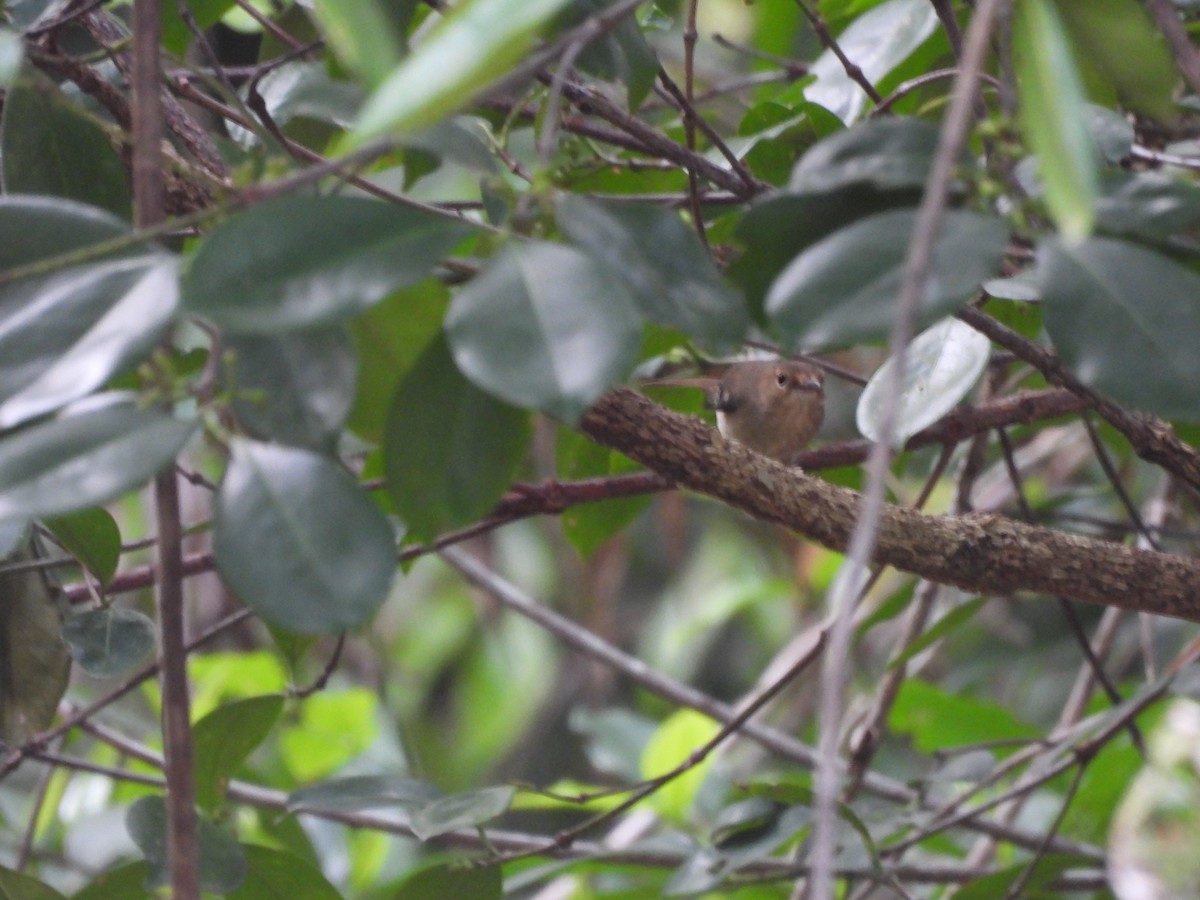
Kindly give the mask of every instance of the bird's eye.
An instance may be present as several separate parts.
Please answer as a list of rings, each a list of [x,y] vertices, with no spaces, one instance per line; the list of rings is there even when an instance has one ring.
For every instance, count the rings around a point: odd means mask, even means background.
[[[776,382],[779,387],[784,387],[788,384],[789,380],[787,373],[783,372],[779,372],[776,376]]]

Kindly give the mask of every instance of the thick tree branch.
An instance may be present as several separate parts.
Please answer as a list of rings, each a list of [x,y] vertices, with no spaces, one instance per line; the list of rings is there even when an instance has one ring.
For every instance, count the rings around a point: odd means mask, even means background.
[[[990,594],[1033,591],[1200,622],[1200,561],[1057,532],[989,514],[935,516],[887,505],[884,510],[873,561],[968,590]],[[630,390],[620,388],[604,396],[584,417],[580,428],[595,441],[622,452],[683,487],[713,496],[764,520],[780,523],[830,548],[844,550],[858,514],[861,495],[763,458],[737,443],[727,442],[701,421],[672,412]]]

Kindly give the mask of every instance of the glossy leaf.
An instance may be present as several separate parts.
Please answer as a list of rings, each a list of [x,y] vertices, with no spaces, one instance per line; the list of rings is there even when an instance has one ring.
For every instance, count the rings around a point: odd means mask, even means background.
[[[728,268],[729,278],[742,289],[757,318],[761,318],[766,296],[774,280],[795,256],[815,242],[860,219],[894,208],[912,206],[919,198],[919,193],[911,189],[885,192],[863,187],[849,187],[828,194],[779,194],[754,204],[739,221],[735,234],[746,250]]]
[[[1194,337],[1200,330],[1200,275],[1172,259],[1144,247],[1114,239],[1092,238],[1075,246],[1049,239],[1038,248],[1038,277],[1042,288],[1045,325],[1062,359],[1085,384],[1132,406],[1191,421],[1200,421],[1200,400],[1193,386],[1200,382],[1200,357],[1195,352]]]
[[[58,542],[95,577],[106,585],[115,573],[119,561],[121,549],[121,537],[119,528],[113,516],[104,509],[96,507],[77,511],[64,516],[45,520],[44,524],[51,531]]]
[[[870,187],[879,190],[922,189],[928,176],[938,144],[939,130],[934,123],[917,118],[892,117],[869,120],[827,137],[808,150],[793,169],[788,187],[791,193],[828,193],[852,186]]]
[[[892,446],[901,448],[910,436],[939,420],[962,400],[973,387],[986,367],[991,347],[989,339],[968,325],[953,318],[946,318],[915,337],[906,349],[904,377],[896,406],[892,408],[893,422]],[[880,441],[890,393],[890,383],[895,377],[896,361],[890,357],[871,377],[859,399],[856,414],[857,427],[863,435],[874,441]]]
[[[165,414],[120,402],[28,427],[0,440],[0,519],[52,517],[103,504],[140,485],[172,462],[194,431],[194,424]]]
[[[140,612],[130,609],[98,608],[73,614],[62,625],[62,636],[69,647],[72,658],[89,674],[99,678],[111,678],[128,672],[147,660],[154,653],[157,633],[153,621]]]
[[[395,540],[389,523],[351,477],[333,463],[310,451],[238,439],[233,442],[232,456],[214,505],[213,542],[217,566],[224,578],[245,603],[273,623],[300,633],[336,632],[361,626],[387,597],[395,567]]]
[[[1026,139],[1036,155],[1047,207],[1063,235],[1069,240],[1080,240],[1090,232],[1093,224],[1097,177],[1096,152],[1088,133],[1083,90],[1067,37],[1052,0],[1024,0],[1018,6],[1013,33],[1021,125]]]
[[[767,314],[788,347],[818,348],[880,338],[888,332],[902,282],[903,268],[916,213],[898,210],[877,214],[840,230],[807,248],[788,265],[772,286],[766,301]],[[971,212],[955,211],[944,216],[917,318],[922,327],[951,312],[979,289],[980,284],[995,272],[1004,254],[1008,228],[1002,220]]]
[[[6,238],[0,244],[0,272],[96,245],[107,244],[129,235],[129,224],[102,210],[76,201],[51,197],[7,194],[0,196],[0,230]],[[107,255],[143,255],[147,249],[145,245],[132,244]]]
[[[637,357],[641,334],[640,322],[628,291],[603,267],[579,251],[553,244],[532,243],[510,246],[454,298],[445,321],[452,354],[460,370],[479,387],[517,406],[540,409],[567,422],[574,422],[606,388],[627,375]]]
[[[567,194],[558,198],[557,223],[572,242],[602,264],[627,287],[647,320],[682,331],[711,347],[728,352],[739,346],[749,322],[744,304],[739,295],[725,284],[695,232],[686,226],[674,210],[605,203]]]
[[[270,333],[331,323],[367,309],[391,292],[423,279],[468,231],[463,224],[406,207],[361,198],[326,196],[287,196],[232,216],[204,240],[183,281],[184,305],[190,312],[209,319],[234,334]]]
[[[410,900],[441,900],[452,897],[471,898],[475,900],[499,900],[504,896],[501,870],[500,866],[479,866],[466,864],[438,863],[423,868],[408,876],[398,885],[394,896]]]
[[[389,492],[399,515],[413,536],[425,541],[478,518],[492,508],[510,484],[516,467],[527,451],[531,434],[528,414],[498,400],[460,375],[443,340],[437,338],[401,382],[393,399],[384,446],[384,465]]]
[[[24,44],[20,35],[8,27],[0,28],[0,88],[9,89],[14,85],[20,73],[22,64],[24,60]]]
[[[221,808],[228,783],[249,756],[270,734],[283,711],[284,699],[279,695],[268,695],[232,701],[216,708],[193,725],[196,802],[201,809],[211,813]]]
[[[844,54],[861,68],[866,79],[874,84],[894,69],[933,34],[938,24],[937,16],[931,4],[922,0],[886,0],[855,19],[836,39]],[[827,108],[846,123],[856,120],[867,105],[868,97],[860,86],[847,75],[841,62],[831,50],[825,50],[808,70],[817,82],[804,90],[806,99]]]
[[[233,836],[206,819],[198,821],[198,860],[200,885],[205,890],[225,895],[240,886],[245,878],[247,867],[244,849]],[[151,870],[150,887],[155,888],[169,884],[167,837],[167,813],[163,796],[143,796],[132,804],[126,813],[126,826],[131,837],[142,852]]]
[[[45,572],[37,569],[0,573],[0,659],[5,660],[0,675],[0,739],[12,746],[18,746],[34,734],[48,727],[67,688],[70,660],[66,646],[60,638],[62,618],[59,604],[61,595],[52,586]],[[32,562],[40,556],[35,542],[27,540],[16,553],[4,559],[3,563]]]
[[[108,379],[147,355],[174,317],[178,299],[178,262],[174,256],[156,255],[86,265],[43,279],[24,281],[0,290],[0,399],[0,429],[9,428],[67,405],[104,385]],[[55,319],[56,328],[45,328],[47,317]]]
[[[131,194],[125,167],[109,136],[94,119],[75,103],[69,100],[58,86],[44,76],[29,74],[6,92],[0,138],[0,163],[5,191],[11,194],[36,194],[67,198],[91,204],[125,219],[131,215]]]
[[[1200,248],[1200,187],[1159,172],[1105,173],[1096,205],[1097,230],[1106,234],[1159,245],[1169,249],[1193,252]]]
[[[517,4],[501,0],[467,0],[455,6],[369,98],[351,135],[352,147],[384,135],[410,133],[430,125],[457,110],[507,72],[510,67],[524,56],[541,27],[564,6],[566,0],[530,0]]]
[[[342,327],[327,327],[278,335],[251,335],[232,338],[222,349],[234,358],[227,370],[233,373],[236,391],[233,409],[240,422],[257,436],[271,438],[287,444],[328,451],[333,448],[349,413],[355,395],[357,370],[354,348],[348,331]]]
[[[276,848],[250,845],[243,847],[247,864],[247,871],[241,886],[226,895],[227,900],[261,900],[265,898],[303,898],[307,900],[342,900],[343,896],[333,886],[313,863],[297,855]]]
[[[1005,278],[989,279],[983,283],[983,289],[988,295],[1000,299],[1016,301],[1034,302],[1041,299],[1041,291],[1034,272],[1031,268]]]
[[[417,809],[443,796],[445,792],[426,782],[400,776],[366,775],[332,779],[294,791],[288,796],[287,808],[294,812],[309,810],[336,811],[358,811],[393,806],[405,809]]]
[[[410,818],[410,824],[414,833],[419,839],[426,841],[451,831],[479,826],[505,812],[511,804],[515,789],[508,786],[503,786],[444,796],[431,801],[414,812]]]

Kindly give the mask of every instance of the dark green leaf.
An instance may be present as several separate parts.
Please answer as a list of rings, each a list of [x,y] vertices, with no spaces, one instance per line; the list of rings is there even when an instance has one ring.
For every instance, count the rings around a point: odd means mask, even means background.
[[[149,658],[156,647],[156,634],[154,622],[137,610],[102,608],[89,610],[71,615],[62,626],[62,636],[70,648],[71,655],[87,673],[100,678],[109,678],[126,673]]]
[[[50,197],[9,194],[0,196],[0,230],[6,238],[0,242],[0,271],[55,257],[65,253],[127,237],[130,233],[128,224],[104,211],[75,201]],[[147,248],[145,244],[131,244],[119,252],[128,255],[145,255]]]
[[[565,534],[582,557],[587,558],[609,539],[622,530],[650,504],[650,496],[605,500],[600,502],[574,505],[562,513],[561,520]],[[599,477],[637,471],[640,467],[621,454],[596,444],[574,431],[560,429],[558,439],[558,470],[561,477],[573,479]]]
[[[760,318],[766,295],[776,277],[799,252],[824,237],[862,218],[900,206],[911,206],[920,198],[916,190],[883,192],[863,187],[849,187],[832,193],[795,195],[779,194],[755,204],[745,215],[736,228],[736,237],[746,248],[728,269],[729,278],[741,287],[756,316]]]
[[[116,570],[121,550],[121,534],[115,520],[106,510],[99,508],[82,509],[62,517],[48,519],[44,523],[66,550],[103,584],[107,584]]]
[[[0,519],[53,517],[107,502],[140,485],[171,463],[195,430],[193,424],[153,410],[141,409],[124,402],[118,402],[29,427],[0,439]]]
[[[0,659],[4,660],[0,673],[0,739],[14,747],[48,726],[66,689],[70,666],[70,657],[60,635],[62,620],[59,604],[60,598],[43,571],[36,568],[0,574]],[[34,540],[26,540],[16,553],[4,559],[3,563],[35,562],[41,555]]]
[[[714,829],[714,846],[702,848],[683,863],[672,875],[663,890],[664,896],[693,896],[717,890],[729,876],[748,864],[768,858],[810,824],[811,810],[803,806],[785,807],[761,797],[753,797],[722,811],[721,819],[731,826]]]
[[[1021,122],[1026,139],[1036,154],[1047,206],[1059,228],[1069,240],[1078,240],[1087,235],[1092,228],[1097,177],[1096,153],[1086,126],[1084,95],[1069,43],[1052,0],[1026,0],[1018,6],[1013,33]]]
[[[853,21],[837,38],[839,46],[846,57],[857,62],[868,82],[875,83],[889,73],[919,47],[936,29],[938,20],[932,5],[924,0],[886,0]],[[832,51],[826,49],[809,70],[817,83],[805,89],[806,99],[825,107],[847,123],[857,118],[869,100],[860,85],[846,74],[844,65]]]
[[[433,339],[441,334],[443,318],[449,303],[449,292],[441,282],[431,278],[393,294],[351,322],[351,328],[358,356],[359,376],[356,395],[349,419],[349,427],[366,440],[381,444],[386,429],[388,414],[398,383],[412,368]]]
[[[342,896],[325,877],[317,866],[295,854],[274,848],[250,845],[243,847],[247,862],[246,876],[241,886],[225,896],[230,900],[264,900],[268,898],[302,898],[306,900],[342,900]]]
[[[194,724],[193,731],[195,762],[194,772],[197,805],[206,812],[213,813],[222,805],[228,783],[250,754],[271,733],[283,710],[283,698],[277,694],[247,698],[227,703],[218,707]]]
[[[402,59],[403,30],[394,28],[395,24],[388,13],[387,7],[397,5],[379,0],[314,0],[313,9],[322,33],[340,60],[371,87],[377,87]]]
[[[357,811],[385,807],[398,807],[408,810],[419,808],[443,796],[443,792],[432,785],[412,778],[382,776],[353,776],[329,780],[294,791],[288,796],[287,808],[294,812],[309,810],[338,811]]]
[[[26,279],[0,288],[0,428],[8,428],[54,410],[93,392],[114,375],[145,356],[158,340],[174,316],[178,300],[178,263],[175,257],[155,254],[83,265],[43,278]],[[46,319],[53,319],[56,327],[46,328]]]
[[[922,188],[929,173],[938,143],[939,131],[935,124],[916,118],[893,117],[872,119],[826,138],[811,148],[798,162],[792,173],[788,188],[789,192],[825,194],[853,186],[863,186],[885,191]]]
[[[328,327],[275,336],[266,334],[231,338],[224,349],[234,355],[233,372],[237,395],[233,408],[240,422],[257,436],[273,438],[283,443],[328,451],[334,448],[355,396],[357,369],[354,349],[350,335],[344,327]]]
[[[408,900],[442,900],[453,897],[475,900],[499,900],[503,895],[501,870],[499,866],[479,866],[464,862],[463,864],[439,863],[423,868],[405,879],[398,885],[394,896]]]
[[[337,632],[362,625],[387,597],[395,567],[395,540],[390,524],[352,478],[333,463],[310,451],[237,439],[232,446],[232,457],[214,505],[213,538],[217,567],[232,589],[250,606],[267,619],[290,630],[305,633]]]
[[[351,135],[352,147],[385,135],[411,133],[447,117],[507,72],[525,54],[539,30],[562,7],[567,0],[531,0],[515,5],[504,0],[467,0],[455,6],[369,98]],[[455,65],[446,65],[447,60],[455,60]]]
[[[614,26],[598,38],[589,42],[580,54],[577,63],[580,70],[625,87],[629,109],[633,110],[639,107],[652,88],[657,77],[659,65],[656,55],[645,39],[634,13],[628,13]],[[599,0],[573,0],[555,24],[564,28],[582,23],[587,17],[603,13],[607,5]]]
[[[418,838],[425,841],[454,830],[476,827],[500,815],[509,808],[515,791],[513,787],[503,786],[482,789],[465,793],[444,796],[431,801],[414,812],[411,817],[411,827]]]
[[[918,679],[910,678],[902,686],[889,718],[889,726],[896,734],[911,736],[916,747],[923,753],[933,753],[944,749],[983,742],[1037,737],[1037,731],[1019,720],[1007,709],[986,701],[946,693],[943,689]]]
[[[288,196],[237,214],[215,229],[200,247],[184,279],[184,304],[192,313],[209,319],[232,333],[272,333],[289,329],[301,329],[340,320],[367,309],[391,292],[421,280],[467,234],[467,225],[414,209],[367,199],[327,196]]]
[[[226,895],[241,885],[245,878],[247,865],[244,849],[231,834],[202,818],[198,824],[198,849],[200,882],[202,889]],[[150,887],[155,888],[169,884],[167,840],[167,816],[164,798],[160,796],[145,796],[134,802],[126,813],[126,826],[131,837],[143,854],[151,869]]]
[[[526,452],[531,434],[528,414],[505,404],[465,379],[455,366],[443,339],[436,339],[401,382],[393,399],[384,446],[384,464],[389,491],[398,514],[415,538],[428,541],[442,532],[469,523],[492,508],[511,482],[515,468]]]
[[[320,63],[296,61],[282,65],[267,72],[257,84],[258,92],[272,119],[281,126],[297,118],[311,119],[348,128],[363,97],[362,89],[356,84],[334,79],[326,66]],[[233,130],[233,134],[242,144],[251,143],[255,138],[250,131]]]
[[[1049,890],[1050,885],[1064,873],[1078,866],[1079,858],[1069,855],[1042,855],[1031,861],[1027,860],[1008,866],[1001,870],[977,878],[961,886],[955,893],[956,900],[992,900],[992,898],[1009,896],[1019,889],[1020,896],[1036,900],[1048,900],[1062,895],[1059,890]],[[1032,865],[1033,875],[1028,871]]]
[[[145,861],[139,861],[118,866],[96,876],[84,887],[72,896],[72,900],[146,900],[147,890],[146,886],[150,877],[150,869]]]
[[[1133,406],[1192,421],[1200,420],[1200,400],[1194,388],[1200,381],[1200,355],[1196,354],[1194,336],[1200,332],[1200,276],[1176,261],[1138,245],[1108,238],[1093,238],[1074,246],[1053,239],[1040,244],[1038,252],[1038,277],[1042,288],[1045,325],[1062,359],[1085,384]]]
[[[0,143],[0,164],[5,192],[12,194],[38,194],[71,199],[90,204],[124,218],[131,215],[131,195],[125,167],[108,134],[81,108],[66,98],[62,90],[45,76],[29,73],[6,92]]]
[[[1130,152],[1135,139],[1134,127],[1126,115],[1121,112],[1094,104],[1087,104],[1084,109],[1086,125],[1093,142],[1102,159],[1107,163],[1114,165],[1119,164]]]
[[[30,876],[4,867],[0,867],[0,897],[10,900],[66,900],[65,896],[46,884]]]
[[[627,286],[646,318],[660,325],[678,329],[718,351],[728,352],[739,346],[749,322],[743,300],[724,283],[704,246],[673,210],[592,201],[566,193],[558,199],[556,220],[571,241],[604,265]]]
[[[766,301],[767,314],[787,346],[811,349],[880,338],[888,332],[901,285],[905,260],[916,213],[899,209],[875,215],[840,230],[806,249],[788,265],[772,286]],[[971,212],[953,211],[944,217],[916,321],[920,328],[957,309],[997,269],[1005,250],[1008,229],[1003,220]]]
[[[1200,187],[1159,172],[1114,172],[1104,175],[1096,205],[1096,228],[1107,234],[1160,245],[1166,248],[1194,252],[1200,249]]]
[[[481,388],[517,406],[540,409],[565,421],[574,422],[608,386],[627,375],[637,357],[642,329],[628,291],[603,267],[579,251],[553,244],[529,243],[509,247],[457,294],[446,317],[446,327],[453,356],[462,372]]]

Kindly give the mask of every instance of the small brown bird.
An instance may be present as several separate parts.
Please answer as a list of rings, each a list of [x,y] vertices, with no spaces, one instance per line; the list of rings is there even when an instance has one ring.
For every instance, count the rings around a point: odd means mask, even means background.
[[[823,371],[812,364],[793,360],[738,361],[730,365],[719,379],[707,376],[679,379],[664,379],[653,383],[666,385],[705,388],[708,406],[716,411],[718,428],[724,436],[744,444],[757,452],[790,465],[818,431],[824,416]]]

